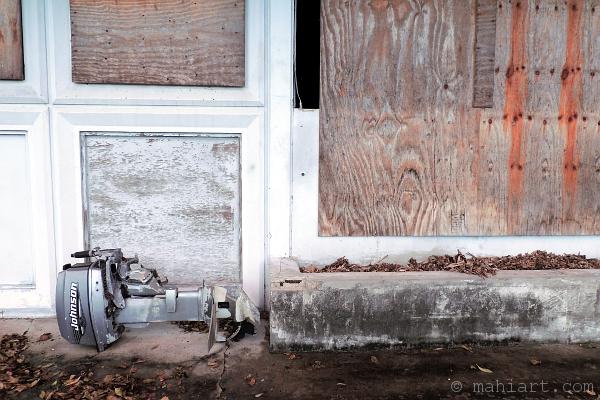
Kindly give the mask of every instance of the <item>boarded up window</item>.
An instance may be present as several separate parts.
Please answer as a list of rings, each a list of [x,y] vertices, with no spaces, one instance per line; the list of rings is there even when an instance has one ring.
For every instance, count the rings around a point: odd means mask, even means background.
[[[21,11],[21,0],[2,0],[0,3],[0,80],[24,80],[24,66]]]
[[[239,137],[217,137],[195,136],[187,134],[166,136],[158,135],[107,134],[88,132],[83,134],[85,168],[84,172],[87,232],[89,247],[122,247],[125,255],[138,254],[143,265],[154,268],[174,282],[183,283],[199,283],[204,279],[212,281],[240,281],[240,174]]]
[[[322,7],[319,217],[319,234],[327,236],[400,235],[430,236],[443,235],[559,235],[600,234],[600,110],[600,86],[597,81],[600,65],[600,1],[594,0],[497,2],[493,103],[490,109],[472,109],[475,36],[476,0],[455,2],[427,0],[422,2],[399,0],[362,1],[324,0]]]
[[[99,0],[95,1],[71,0],[72,66],[73,82],[82,83],[219,86],[243,87],[245,79],[245,0],[176,0],[128,1]]]

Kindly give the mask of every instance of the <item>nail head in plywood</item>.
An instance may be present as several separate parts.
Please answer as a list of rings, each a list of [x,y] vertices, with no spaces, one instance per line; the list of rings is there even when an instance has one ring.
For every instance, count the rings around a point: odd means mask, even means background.
[[[145,1],[129,0],[125,1],[99,0],[92,2],[81,0],[71,0],[72,66],[73,82],[84,83],[163,85],[243,87],[245,83],[245,0],[161,0]]]
[[[2,0],[0,3],[0,80],[25,80],[24,71],[23,39],[22,30],[21,5],[21,0]]]

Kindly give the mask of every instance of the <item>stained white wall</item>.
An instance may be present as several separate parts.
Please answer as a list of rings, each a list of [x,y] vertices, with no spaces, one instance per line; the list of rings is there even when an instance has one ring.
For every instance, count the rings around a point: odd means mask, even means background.
[[[73,261],[69,254],[84,248],[85,239],[82,141],[86,132],[175,134],[209,136],[235,139],[238,144],[238,160],[228,163],[237,167],[237,191],[231,200],[238,205],[228,235],[238,245],[230,250],[238,256],[226,255],[230,262],[223,274],[215,274],[214,279],[238,276],[250,298],[261,308],[265,305],[265,282],[268,247],[267,225],[268,171],[266,164],[269,142],[266,132],[272,120],[265,114],[270,97],[267,67],[269,52],[268,20],[273,3],[260,0],[246,0],[246,87],[240,88],[179,87],[122,85],[86,85],[71,83],[69,0],[22,0],[25,61],[25,82],[0,81],[0,144],[3,148],[2,158],[8,153],[13,157],[0,163],[0,188],[4,191],[1,198],[0,237],[3,254],[18,254],[19,258],[0,264],[0,316],[26,316],[53,315],[54,309],[56,275],[62,265]],[[278,169],[289,187],[289,170]],[[289,238],[289,200],[286,224],[284,230]],[[289,239],[283,239],[284,247],[289,248]],[[5,193],[5,187],[15,187],[10,193]],[[289,196],[289,188],[278,196]],[[192,275],[179,274],[185,279],[192,279]],[[20,224],[14,228],[16,214]]]

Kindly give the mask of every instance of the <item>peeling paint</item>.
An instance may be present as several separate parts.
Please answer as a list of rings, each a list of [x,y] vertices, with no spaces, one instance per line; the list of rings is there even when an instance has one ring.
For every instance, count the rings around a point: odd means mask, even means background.
[[[141,261],[147,268],[154,268],[167,276],[171,282],[199,282],[203,280],[240,282],[240,172],[239,141],[237,137],[155,136],[150,138],[137,135],[114,136],[89,134],[86,138],[86,178],[90,245],[106,248],[121,247],[125,253],[142,255]]]

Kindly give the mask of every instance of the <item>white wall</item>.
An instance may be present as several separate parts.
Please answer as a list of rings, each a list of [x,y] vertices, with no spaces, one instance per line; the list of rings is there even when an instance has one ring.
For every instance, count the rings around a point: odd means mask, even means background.
[[[241,262],[243,287],[258,307],[264,307],[266,266],[268,257],[267,223],[268,171],[266,161],[269,150],[268,126],[279,124],[267,116],[265,106],[271,99],[267,77],[267,60],[271,53],[279,55],[278,44],[270,46],[267,18],[275,20],[281,4],[291,9],[289,1],[246,0],[246,87],[240,88],[178,87],[122,85],[85,85],[71,83],[69,0],[22,0],[25,65],[25,82],[0,81],[0,144],[10,142],[20,160],[0,164],[1,173],[14,173],[10,178],[0,178],[0,187],[19,185],[5,200],[19,205],[0,215],[0,235],[3,251],[20,256],[0,263],[0,278],[19,270],[8,283],[0,282],[0,316],[27,317],[54,314],[55,276],[63,264],[71,262],[70,253],[83,249],[84,237],[81,154],[81,132],[144,132],[235,135],[240,138],[241,220]],[[289,201],[287,211],[286,239],[275,233],[275,246],[285,252],[289,247]],[[277,168],[284,190],[273,197],[289,196],[289,169]],[[14,235],[14,222],[7,217],[12,212],[20,214],[23,222]],[[276,83],[273,96],[281,96]]]

